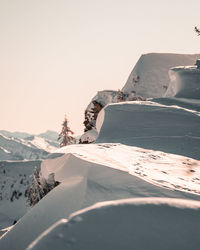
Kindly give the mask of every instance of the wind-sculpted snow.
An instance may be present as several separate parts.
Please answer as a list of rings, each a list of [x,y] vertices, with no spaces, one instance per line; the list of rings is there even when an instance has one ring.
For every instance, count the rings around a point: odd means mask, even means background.
[[[194,65],[196,61],[200,56],[199,54],[194,55],[178,54],[156,53],[146,54],[141,56],[130,75],[125,85],[122,90],[124,92],[129,94],[133,90],[136,94],[148,98],[146,97],[154,98],[163,97],[169,85],[170,80],[168,73],[169,69],[173,67],[178,66]]]
[[[166,93],[166,96],[174,96],[180,98],[200,99],[200,68],[199,70],[196,66],[193,66],[189,67],[178,67],[172,68],[169,72],[170,80],[169,87]]]
[[[4,235],[0,241],[0,248],[5,250],[42,249],[88,249],[143,249],[199,249],[200,241],[199,233],[200,229],[198,218],[200,214],[200,99],[172,98],[158,98],[145,101],[112,104],[102,108],[107,104],[114,101],[114,91],[102,91],[97,96],[98,101],[94,102],[85,122],[98,130],[99,134],[96,144],[84,145],[72,145],[60,148],[43,161],[41,167],[40,180],[47,179],[52,174],[60,184],[48,193]],[[162,97],[168,86],[168,77],[167,72],[170,67],[183,64],[193,63],[198,55],[149,54],[141,57],[123,90],[129,92],[133,91],[147,97]],[[0,147],[0,154],[9,154],[10,148]],[[99,111],[97,122],[91,114],[96,116]],[[96,138],[96,130],[95,129],[93,134]],[[37,140],[34,147],[38,146]]]
[[[58,150],[57,153],[67,153],[57,158],[44,160],[41,167],[42,176],[47,178],[50,173],[55,172],[55,179],[61,183],[34,206],[0,241],[0,248],[5,249],[24,249],[44,231],[53,224],[62,218],[66,218],[72,213],[101,201],[115,200],[127,198],[148,197],[166,197],[187,199],[200,200],[199,189],[200,176],[198,168],[198,161],[180,156],[167,154],[123,145],[119,144],[96,144],[91,145],[75,145],[64,147]],[[189,181],[190,185],[186,185]],[[179,179],[180,175],[182,179]]]
[[[71,215],[69,220],[63,219],[59,221],[46,231],[27,248],[27,250],[42,250],[47,249],[52,250],[57,249],[62,250],[67,249],[86,250],[120,250],[124,249],[129,250],[135,249],[146,250],[153,250],[157,249],[168,250],[178,250],[176,249],[186,250],[190,249],[195,250],[199,250],[200,240],[199,234],[200,228],[199,219],[200,215],[200,202],[184,200],[160,198],[137,198],[139,199],[118,200],[111,202],[104,202],[100,203]]]
[[[182,155],[200,160],[200,112],[196,110],[191,110],[178,106],[180,102],[177,102],[173,99],[174,106],[166,105],[161,105],[161,104],[148,101],[142,102],[134,102],[114,104],[110,104],[103,111],[104,115],[100,114],[100,121],[96,122],[102,124],[99,136],[96,143],[108,142],[117,143],[121,143],[129,145],[171,153]],[[200,101],[196,101],[196,106],[200,107]],[[97,126],[97,128],[101,126]]]
[[[196,114],[200,113],[200,100],[198,99],[194,99],[180,98],[173,97],[169,98],[156,98],[148,99],[152,102],[169,106],[174,106],[181,107],[185,109],[190,112],[191,112],[195,113],[193,112],[197,111]]]

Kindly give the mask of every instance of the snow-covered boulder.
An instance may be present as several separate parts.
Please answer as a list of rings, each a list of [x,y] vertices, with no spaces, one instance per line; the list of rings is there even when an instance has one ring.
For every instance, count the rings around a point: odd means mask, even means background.
[[[84,122],[85,128],[85,132],[81,137],[79,142],[82,143],[90,143],[95,141],[98,135],[97,131],[96,120],[99,115],[99,112],[107,105],[111,103],[117,103],[125,101],[131,101],[144,100],[146,99],[140,96],[136,96],[134,92],[126,93],[126,94],[119,90],[117,91],[109,90],[105,90],[103,91],[99,91],[95,97],[92,100],[85,111],[85,118]]]
[[[142,96],[146,98],[151,97],[149,98],[156,97],[163,97],[168,87],[170,80],[168,74],[169,69],[173,67],[180,66],[193,65],[200,56],[199,54],[188,55],[186,54],[181,54],[159,53],[152,53],[146,54],[141,56],[130,75],[125,85],[122,90],[125,93],[130,93],[133,91],[138,95]]]
[[[116,94],[117,96],[117,91],[111,90],[104,90],[102,91],[98,91],[98,92],[91,101],[87,107],[85,111],[85,116],[83,124],[85,125],[84,133],[81,137],[79,141],[79,143],[83,143],[83,144],[92,142],[96,139],[97,135],[96,128],[96,120],[99,113],[101,109],[107,105],[107,104],[115,102]]]
[[[96,129],[95,128],[91,128],[93,129],[87,131],[80,137],[79,142],[79,143],[84,144],[90,143],[94,142],[97,138],[98,137],[98,133]]]
[[[195,66],[187,66],[183,67],[175,67],[169,70],[170,82],[169,87],[166,93],[166,97],[169,97],[174,96],[179,98],[183,98],[200,99],[200,69]]]

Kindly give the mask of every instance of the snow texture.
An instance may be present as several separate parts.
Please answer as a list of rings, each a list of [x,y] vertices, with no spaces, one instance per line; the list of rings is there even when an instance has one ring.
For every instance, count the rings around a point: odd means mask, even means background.
[[[141,57],[124,88],[128,92],[135,91],[138,96],[151,97],[150,100],[125,103],[108,104],[114,101],[115,91],[105,91],[98,93],[97,98],[102,105],[106,107],[100,111],[96,124],[99,135],[97,140],[94,144],[82,145],[72,145],[60,148],[41,163],[41,177],[47,179],[49,175],[54,174],[54,179],[61,183],[52,190],[15,224],[0,240],[0,248],[5,250],[32,249],[122,249],[199,249],[200,241],[199,233],[200,199],[200,100],[192,98],[162,98],[166,91],[169,83],[168,72],[169,68],[180,65],[193,64],[199,55],[153,54],[149,54]],[[92,109],[91,104],[86,110]]]
[[[189,55],[185,54],[155,53],[146,54],[141,56],[130,75],[125,85],[122,90],[122,91],[126,93],[130,93],[133,91],[138,95],[142,96],[146,98],[151,97],[149,98],[156,97],[154,98],[163,97],[168,87],[170,80],[168,74],[169,69],[173,67],[180,66],[194,65],[196,61],[200,56],[199,54]]]
[[[197,161],[187,158],[167,154],[163,155],[163,152],[157,152],[145,150],[119,144],[102,144],[94,145],[74,145],[61,148],[59,152],[66,152],[66,154],[60,157],[43,161],[41,168],[43,177],[47,177],[50,173],[54,172],[56,180],[62,183],[54,189],[29,211],[0,241],[0,246],[3,249],[24,249],[44,231],[53,224],[62,218],[66,218],[72,213],[101,201],[116,200],[125,198],[142,197],[166,197],[188,199],[200,200],[199,191],[199,179],[195,179],[199,175]],[[187,186],[188,177],[188,171],[191,169],[195,171],[190,173],[193,178],[193,190],[184,190],[188,192],[177,191],[182,190]],[[180,176],[183,178],[183,182],[177,182],[179,186],[173,185]],[[175,166],[177,170],[174,175],[172,174]],[[153,165],[155,172],[150,172]],[[190,168],[191,166],[196,169]],[[167,183],[169,184],[167,189]]]
[[[177,67],[173,68],[169,71],[170,81],[169,87],[166,93],[166,97],[174,96],[179,98],[183,98],[200,99],[200,70],[199,68],[198,70],[196,66],[193,66],[189,67]]]
[[[124,249],[128,250],[136,249],[145,250],[147,249],[152,250],[157,249],[168,250],[179,249],[186,250],[191,249],[195,250],[199,249],[200,239],[199,235],[200,225],[197,219],[200,215],[200,202],[189,201],[185,200],[157,198],[141,198],[137,199],[131,199],[112,202],[106,202],[100,203],[74,214],[67,220],[61,220],[46,231],[28,247],[28,250],[42,250],[47,249],[51,250],[58,249],[73,249],[80,250],[84,249],[91,250],[109,250],[113,249],[118,250]]]
[[[96,129],[94,127],[93,129],[86,131],[80,138],[80,142],[83,143],[90,143],[94,142],[97,138],[98,137],[98,133]]]
[[[115,143],[119,142],[124,144],[171,153],[187,156],[196,159],[200,159],[200,150],[199,152],[200,144],[200,112],[189,110],[185,108],[176,106],[180,103],[173,99],[173,106],[165,105],[149,101],[143,102],[134,102],[114,104],[110,104],[103,110],[104,114],[100,114],[100,122],[97,118],[97,124],[103,124],[101,128],[99,136],[95,143],[110,142]],[[200,99],[195,103],[200,109]],[[102,116],[104,117],[104,121],[102,123]],[[169,98],[167,102],[171,102]],[[96,126],[100,128],[100,125]]]

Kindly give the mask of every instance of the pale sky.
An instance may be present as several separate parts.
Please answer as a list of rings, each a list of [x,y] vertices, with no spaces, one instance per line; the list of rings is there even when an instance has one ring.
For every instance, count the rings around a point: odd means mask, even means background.
[[[0,0],[0,129],[38,133],[51,129],[59,132],[65,113],[69,120],[71,129],[77,134],[81,134],[83,130],[84,111],[91,99],[99,90],[110,89],[122,89],[130,73],[141,54],[153,52],[200,53],[200,38],[194,32],[194,26],[200,26],[200,0],[170,0],[166,1],[158,0],[22,0]]]

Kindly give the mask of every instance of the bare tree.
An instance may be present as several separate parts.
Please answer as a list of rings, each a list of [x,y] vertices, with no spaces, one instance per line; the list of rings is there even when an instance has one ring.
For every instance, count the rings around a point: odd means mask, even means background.
[[[198,27],[196,25],[194,29],[198,36],[200,36],[200,31]]]

